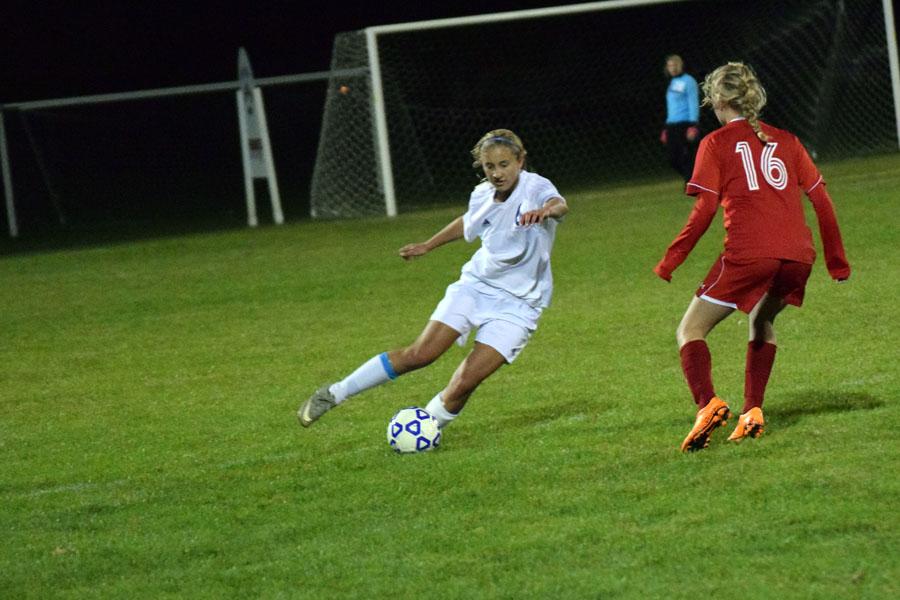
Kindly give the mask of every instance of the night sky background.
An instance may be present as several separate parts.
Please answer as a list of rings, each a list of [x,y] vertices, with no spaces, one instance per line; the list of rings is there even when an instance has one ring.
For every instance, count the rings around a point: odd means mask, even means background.
[[[328,69],[334,34],[375,25],[573,4],[581,2],[544,0],[483,0],[479,2],[382,0],[212,1],[207,0],[174,2],[164,0],[151,2],[95,0],[68,1],[62,0],[6,0],[0,10],[0,103],[229,80],[235,76],[236,49],[246,46],[258,77]]]
[[[384,24],[572,4],[579,2],[544,0],[485,0],[477,3],[431,0],[426,2],[345,0],[252,1],[120,2],[89,0],[76,2],[52,0],[39,2],[16,0],[5,2],[0,23],[0,103],[223,81],[236,78],[236,50],[243,45],[248,50],[256,76],[263,77],[328,69],[334,36],[340,32]]]

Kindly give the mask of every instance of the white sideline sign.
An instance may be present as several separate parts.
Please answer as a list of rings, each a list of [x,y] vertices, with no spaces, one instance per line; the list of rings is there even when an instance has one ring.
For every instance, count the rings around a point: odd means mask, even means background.
[[[264,107],[261,89],[255,84],[248,56],[244,48],[240,48],[238,55],[238,76],[241,86],[236,94],[240,133],[242,158],[244,175],[248,225],[254,227],[258,225],[254,184],[256,179],[263,179],[267,181],[274,223],[281,225],[284,221]]]

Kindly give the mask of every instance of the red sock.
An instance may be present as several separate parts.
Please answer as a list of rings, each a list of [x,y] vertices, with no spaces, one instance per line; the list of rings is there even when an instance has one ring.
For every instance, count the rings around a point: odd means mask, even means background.
[[[742,410],[742,414],[756,407],[762,408],[765,391],[774,362],[777,347],[773,344],[761,341],[753,341],[748,343],[745,372],[745,402]]]
[[[715,395],[712,381],[711,364],[711,356],[705,340],[694,340],[682,346],[680,350],[681,364],[686,380],[696,403],[702,410]]]

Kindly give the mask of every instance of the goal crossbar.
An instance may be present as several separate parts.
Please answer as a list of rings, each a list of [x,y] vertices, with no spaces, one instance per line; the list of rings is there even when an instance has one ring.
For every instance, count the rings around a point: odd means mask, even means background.
[[[567,15],[657,4],[670,4],[678,2],[685,2],[693,0],[612,0],[600,2],[592,2],[544,8],[519,10],[460,17],[439,19],[374,26],[365,29],[376,35],[402,32],[444,28],[519,20]]]

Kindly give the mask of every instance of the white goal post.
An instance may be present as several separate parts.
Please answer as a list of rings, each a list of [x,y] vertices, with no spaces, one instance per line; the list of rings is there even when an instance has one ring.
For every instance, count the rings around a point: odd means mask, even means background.
[[[492,127],[526,130],[525,142],[555,150],[572,139],[590,150],[586,158],[624,176],[647,174],[647,166],[664,162],[655,141],[653,118],[662,105],[661,66],[665,53],[685,52],[690,72],[698,77],[727,60],[746,60],[754,66],[775,93],[768,109],[776,124],[796,131],[816,155],[829,158],[900,149],[900,76],[891,0],[825,0],[718,4],[693,0],[614,0],[546,8],[376,26],[336,37],[331,70],[367,65],[365,78],[335,78],[330,82],[311,191],[311,215],[315,218],[338,218],[381,214],[393,217],[406,206],[428,202],[415,196],[435,196],[463,189],[464,176],[452,178],[442,173],[454,165],[440,165],[446,156],[430,145],[439,135],[445,144],[464,145]],[[484,80],[466,71],[492,68],[479,63],[476,48],[514,47],[521,43],[538,48],[522,53],[521,63],[508,65],[518,76],[501,74],[496,80],[516,91],[512,108],[505,111],[477,93]],[[407,158],[425,155],[432,161],[425,166],[427,186],[409,180]],[[541,165],[547,175],[567,186],[565,167],[555,168],[546,157]],[[876,70],[877,90],[867,84],[867,71],[853,72],[861,66]],[[349,161],[358,166],[350,182],[338,170]],[[649,102],[630,113],[617,107],[652,97]],[[878,139],[872,144],[853,136],[854,128]],[[633,157],[631,164],[599,146],[606,146]],[[876,94],[877,107],[867,104],[866,94]],[[879,117],[875,125],[864,121],[872,111]],[[553,60],[555,55],[567,56],[568,66]],[[670,23],[675,22],[690,33],[683,35]],[[640,137],[646,141],[641,147],[629,137]],[[591,115],[592,103],[598,112],[623,113]],[[546,36],[542,48],[533,40]],[[568,46],[582,44],[579,54]],[[397,158],[406,149],[407,159]]]

